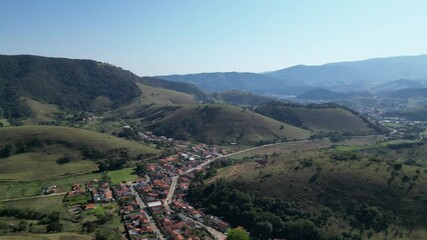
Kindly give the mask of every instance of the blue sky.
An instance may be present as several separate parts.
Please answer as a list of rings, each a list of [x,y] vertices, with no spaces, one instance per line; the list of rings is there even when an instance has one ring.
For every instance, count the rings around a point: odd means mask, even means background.
[[[290,1],[282,0],[217,0],[213,1],[201,0],[154,0],[150,1],[94,0],[69,1],[65,0],[0,0],[0,54],[30,54],[60,57],[93,59],[114,64],[134,72],[139,75],[156,75],[180,73],[227,71],[247,71],[258,72],[275,70],[298,64],[315,65],[331,62],[364,59],[377,57],[427,54],[427,22],[427,1],[369,0],[313,0],[309,1],[299,0]]]

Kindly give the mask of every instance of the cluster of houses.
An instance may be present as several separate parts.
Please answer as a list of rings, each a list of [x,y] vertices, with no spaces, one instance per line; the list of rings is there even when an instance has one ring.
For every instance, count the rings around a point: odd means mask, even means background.
[[[115,195],[120,206],[120,210],[119,211],[125,226],[125,228],[130,239],[142,239],[147,238],[147,235],[153,234],[154,230],[144,210],[137,201],[136,197],[130,188],[128,184],[123,183],[118,185],[113,188]]]
[[[111,203],[115,201],[113,194],[107,182],[100,182],[97,178],[86,183],[84,188],[80,183],[76,183],[71,187],[71,191],[67,192],[66,196],[69,198],[85,195],[89,193],[91,197],[91,201],[84,206],[84,210],[88,210],[96,208],[96,203]]]
[[[170,186],[170,182],[158,179],[154,180],[151,178],[139,178],[134,185],[134,186],[140,197],[146,204],[148,212],[153,216],[153,220],[163,234],[167,239],[182,240],[197,240],[202,238],[208,239],[209,235],[202,226],[198,224],[192,219],[182,214],[172,211],[165,206],[165,203]]]
[[[106,183],[95,180],[87,182],[84,187],[80,184],[74,184],[71,190],[67,193],[67,197],[71,197],[84,195],[92,199],[83,208],[87,210],[96,208],[97,204],[117,201],[119,205],[119,212],[129,239],[144,239],[151,238],[161,235],[161,238],[179,240],[188,240],[211,239],[207,225],[221,232],[226,232],[229,225],[218,218],[205,214],[199,209],[195,209],[186,202],[186,197],[191,181],[195,176],[195,171],[204,171],[199,166],[205,166],[206,162],[221,156],[227,152],[219,152],[214,148],[204,144],[192,145],[188,142],[159,137],[147,132],[139,136],[148,141],[174,146],[175,154],[162,158],[155,164],[147,165],[147,176],[139,179],[132,183],[124,183],[111,187]]]
[[[138,179],[134,186],[139,195],[147,205],[149,210],[154,217],[158,226],[165,235],[173,239],[187,239],[191,234],[187,231],[190,229],[199,228],[204,225],[208,225],[222,232],[226,232],[229,227],[229,225],[220,219],[203,213],[200,209],[195,209],[186,202],[186,197],[191,181],[195,176],[195,171],[204,171],[198,168],[201,164],[212,159],[222,156],[225,152],[218,153],[216,149],[205,144],[200,144],[193,146],[184,142],[175,142],[176,154],[160,159],[157,164],[152,164],[147,166],[148,177],[144,179]],[[176,184],[173,183],[175,177]]]
[[[170,145],[174,143],[174,139],[172,138],[168,138],[165,136],[157,136],[152,133],[153,132],[148,131],[143,133],[142,132],[138,132],[138,136],[139,136],[141,140],[146,141],[144,142],[155,143],[163,146],[166,145]]]

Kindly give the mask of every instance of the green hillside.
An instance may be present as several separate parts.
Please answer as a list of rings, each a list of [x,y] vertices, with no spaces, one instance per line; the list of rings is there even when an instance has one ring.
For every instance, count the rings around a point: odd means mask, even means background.
[[[327,132],[331,131],[338,132],[345,132],[355,134],[371,134],[376,132],[374,126],[354,113],[346,109],[337,106],[319,105],[314,105],[306,106],[291,104],[276,102],[272,102],[261,106],[254,110],[258,113],[289,124],[300,127],[303,126],[315,131],[322,131]]]
[[[154,105],[164,106],[167,105],[183,105],[192,104],[196,103],[195,97],[189,94],[172,90],[149,86],[143,84],[137,83],[142,92],[142,95],[134,99],[124,106],[119,108],[115,111],[115,115],[119,117],[134,118],[138,118],[138,116],[148,108]]]
[[[21,97],[29,97],[38,101],[51,104],[55,104],[64,109],[85,110],[91,109],[92,101],[101,96],[109,100],[111,106],[120,105],[127,102],[133,98],[140,95],[140,90],[133,81],[138,77],[133,74],[120,68],[111,65],[90,60],[78,60],[59,58],[50,58],[26,55],[10,56],[0,55],[0,106],[2,115],[7,118],[22,118],[30,114],[23,104],[20,102]]]
[[[161,119],[148,127],[160,135],[170,136],[179,139],[192,139],[204,142],[223,143],[231,143],[235,142],[242,143],[249,143],[253,144],[265,142],[282,140],[305,139],[309,138],[309,131],[288,125],[250,111],[237,107],[226,105],[213,104],[211,105],[194,105],[165,109],[169,112],[163,115]],[[157,116],[154,112],[151,117]]]
[[[98,165],[100,161],[122,161],[125,156],[127,161],[138,158],[143,158],[152,157],[160,153],[160,151],[145,145],[136,142],[124,140],[116,137],[100,133],[74,128],[46,126],[25,126],[21,127],[14,127],[0,128],[0,180],[35,180],[69,176],[75,174],[91,172],[98,169]]]
[[[180,82],[176,82],[150,77],[142,77],[138,79],[138,82],[143,84],[147,86],[151,86],[153,87],[167,89],[189,94],[194,96],[197,100],[204,101],[208,101],[212,100],[212,98],[209,93],[206,92],[196,85],[190,83]]]
[[[344,148],[331,148],[329,144],[319,142],[316,149],[309,142],[287,148],[272,147],[270,151],[246,153],[244,158],[237,157],[237,163],[226,161],[217,164],[217,175],[212,169],[214,177],[198,183],[193,184],[192,201],[212,213],[223,217],[236,226],[240,225],[250,229],[254,236],[263,236],[278,237],[291,239],[424,239],[427,235],[427,227],[425,202],[427,198],[427,174],[425,153],[426,143],[372,143],[368,140],[356,139],[356,145],[350,145]],[[271,229],[260,228],[259,221],[269,225]]]
[[[216,94],[214,94],[214,97],[218,98],[219,100],[224,102],[227,103],[237,105],[246,105],[251,106],[263,104],[276,100],[272,98],[255,94],[240,91],[236,90],[231,90],[233,91],[228,91]]]

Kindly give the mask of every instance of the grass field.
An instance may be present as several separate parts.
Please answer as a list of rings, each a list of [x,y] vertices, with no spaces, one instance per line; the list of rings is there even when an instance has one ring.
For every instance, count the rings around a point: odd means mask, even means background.
[[[96,173],[88,174],[66,177],[55,179],[43,181],[13,182],[14,181],[0,182],[0,200],[5,199],[25,197],[36,196],[41,195],[44,188],[54,185],[58,186],[58,192],[65,192],[70,190],[71,186],[75,183],[82,183],[86,182],[95,178],[100,178],[100,174]]]
[[[382,136],[368,136],[366,137],[354,137],[343,141],[338,143],[333,143],[326,139],[324,140],[320,140],[301,142],[291,142],[263,147],[253,150],[234,155],[229,158],[233,159],[240,160],[244,158],[249,158],[255,156],[272,155],[270,154],[276,153],[278,154],[285,153],[301,151],[309,151],[318,150],[335,146],[336,149],[354,149],[358,148],[362,149],[377,143],[377,142],[381,141],[386,138]]]
[[[34,210],[45,213],[48,213],[52,211],[57,211],[62,213],[68,215],[68,214],[64,209],[62,206],[62,202],[64,197],[64,195],[61,195],[57,196],[50,196],[37,198],[18,200],[4,202],[0,202],[0,207],[4,206],[17,208]]]
[[[372,132],[372,129],[367,128],[367,124],[360,118],[349,111],[344,109],[338,108],[323,108],[319,109],[301,108],[292,108],[292,111],[302,120],[304,125],[309,127],[310,129],[324,131],[337,131],[354,132],[364,134]]]
[[[44,180],[70,176],[77,174],[92,172],[98,169],[96,162],[89,159],[84,159],[83,153],[79,146],[83,143],[90,147],[103,153],[120,148],[125,148],[129,150],[130,157],[135,157],[141,154],[154,157],[161,151],[149,146],[100,133],[80,129],[64,127],[42,126],[24,126],[22,127],[6,127],[0,129],[0,149],[9,144],[13,146],[17,143],[28,141],[35,138],[41,140],[48,140],[55,143],[49,145],[45,143],[41,146],[23,153],[16,153],[0,161],[0,180],[23,181]],[[69,158],[69,162],[62,164],[57,163],[57,160],[65,156]],[[61,143],[61,141],[66,141],[66,143]]]
[[[122,120],[108,121],[104,121],[102,120],[98,119],[96,120],[90,121],[80,127],[87,130],[100,132],[105,133],[110,135],[115,132],[117,133],[121,131],[126,123]]]
[[[27,118],[22,122],[26,125],[36,125],[40,123],[41,122],[52,121],[54,120],[52,116],[53,112],[59,112],[59,108],[55,105],[51,104],[45,104],[29,98],[24,98],[23,101],[28,108],[30,109],[31,113],[31,117]]]
[[[10,124],[7,119],[1,118],[0,119],[0,125],[2,125],[4,127],[10,126]]]
[[[0,128],[0,147],[16,142],[28,140],[29,138],[36,137],[40,139],[57,140],[65,140],[69,142],[79,144],[84,143],[100,151],[107,151],[112,149],[127,148],[130,154],[136,156],[140,154],[157,154],[161,151],[145,145],[135,142],[122,139],[109,135],[91,131],[75,128],[51,126],[23,126],[21,127],[12,127]]]
[[[137,179],[138,177],[135,172],[135,168],[125,168],[120,170],[110,171],[109,170],[108,175],[111,179],[112,184],[118,184],[124,181],[128,182],[129,181],[133,181]]]
[[[70,175],[83,172],[94,171],[98,169],[97,165],[94,161],[86,160],[77,160],[64,164],[60,164],[56,163],[56,160],[64,156],[64,153],[69,155],[70,151],[69,149],[62,150],[59,146],[55,151],[50,153],[42,152],[34,152],[18,154],[13,155],[0,161],[0,180],[26,180],[26,181],[47,179]],[[77,155],[80,152],[76,152]]]
[[[192,104],[196,103],[192,95],[172,90],[165,89],[148,86],[143,84],[137,83],[143,94],[133,100],[127,105],[117,110],[118,116],[132,116],[138,113],[147,108],[148,105],[183,105]]]
[[[63,233],[43,234],[28,234],[20,235],[18,234],[14,235],[0,236],[0,240],[90,240],[94,239],[93,236],[88,235],[84,235],[76,233],[72,233],[62,232]]]

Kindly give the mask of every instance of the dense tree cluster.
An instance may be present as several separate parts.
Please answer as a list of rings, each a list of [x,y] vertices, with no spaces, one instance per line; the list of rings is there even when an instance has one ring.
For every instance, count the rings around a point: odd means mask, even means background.
[[[189,196],[192,202],[198,206],[205,206],[207,211],[215,215],[223,216],[229,222],[235,226],[242,226],[250,231],[252,236],[261,239],[277,238],[296,239],[321,239],[321,234],[319,230],[307,217],[304,213],[298,211],[294,204],[278,199],[252,196],[240,190],[228,186],[224,183],[220,182],[206,186],[202,186],[201,183],[197,182],[191,186]]]
[[[300,127],[303,125],[303,121],[299,118],[295,112],[293,112],[289,105],[284,103],[278,102],[271,102],[263,105],[257,108],[256,108],[255,112],[272,118],[279,121],[295,126]]]

